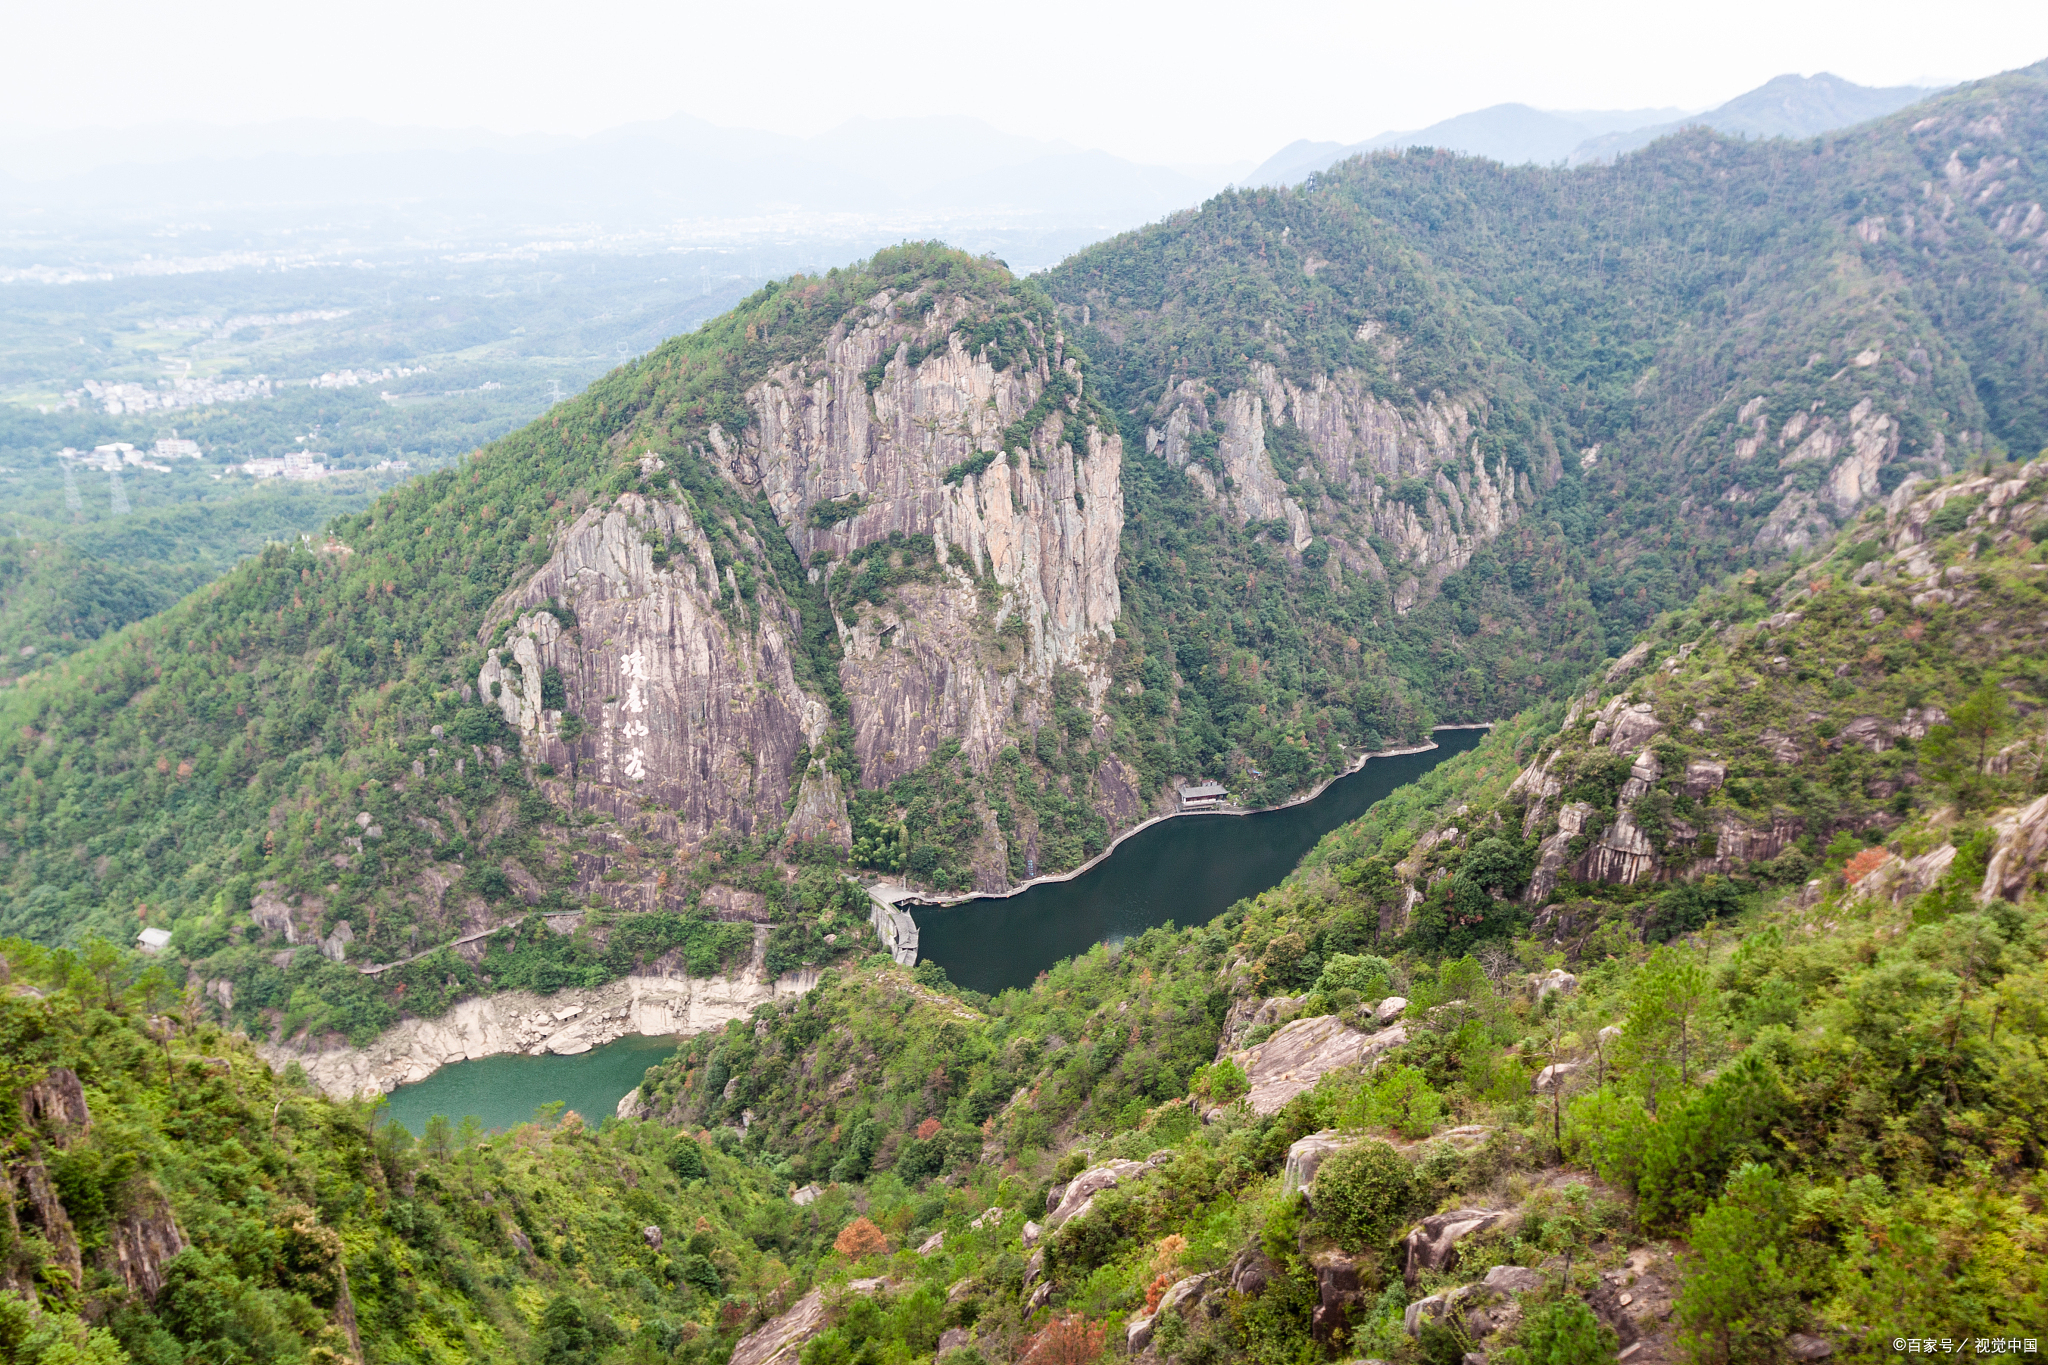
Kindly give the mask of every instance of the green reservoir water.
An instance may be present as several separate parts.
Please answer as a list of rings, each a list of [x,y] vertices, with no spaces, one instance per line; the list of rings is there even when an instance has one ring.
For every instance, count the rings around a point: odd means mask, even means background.
[[[1116,942],[1170,921],[1184,926],[1205,923],[1238,900],[1276,885],[1323,836],[1446,759],[1475,747],[1485,730],[1439,730],[1433,751],[1371,759],[1360,770],[1336,781],[1312,802],[1252,815],[1195,814],[1162,821],[1126,840],[1104,861],[1078,878],[1033,887],[1015,896],[982,898],[944,909],[916,907],[921,957],[938,962],[957,984],[988,993],[1029,985],[1038,973],[1103,941]],[[620,1097],[640,1083],[646,1070],[674,1051],[677,1039],[632,1036],[575,1056],[504,1055],[444,1066],[423,1082],[401,1087],[390,1095],[387,1115],[418,1136],[436,1113],[456,1122],[472,1114],[493,1131],[530,1120],[539,1106],[560,1100],[593,1125],[614,1114]]]
[[[984,993],[1029,986],[1038,973],[1101,942],[1117,942],[1169,921],[1182,926],[1205,923],[1239,900],[1278,884],[1323,836],[1446,759],[1475,747],[1487,732],[1479,729],[1447,729],[1435,733],[1436,748],[1425,752],[1370,759],[1361,769],[1336,781],[1311,802],[1250,815],[1198,814],[1167,819],[1130,837],[1094,868],[1070,881],[1042,884],[1011,896],[979,898],[946,908],[910,907],[918,923],[920,959],[937,962],[955,983]]]
[[[458,1123],[464,1116],[475,1115],[488,1130],[502,1130],[532,1119],[538,1106],[560,1100],[594,1126],[615,1113],[619,1099],[640,1083],[646,1070],[672,1054],[678,1042],[674,1037],[629,1036],[575,1056],[508,1054],[446,1065],[421,1082],[400,1087],[390,1095],[386,1115],[419,1136],[428,1118],[439,1113]]]

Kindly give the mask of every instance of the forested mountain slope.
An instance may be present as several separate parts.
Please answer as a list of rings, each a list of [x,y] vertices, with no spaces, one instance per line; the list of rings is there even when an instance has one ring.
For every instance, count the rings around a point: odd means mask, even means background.
[[[0,1232],[0,1358],[29,1365],[109,1365],[206,1360],[293,1362],[480,1360],[725,1359],[755,1296],[784,1288],[787,1262],[816,1255],[818,1232],[791,1220],[769,1173],[648,1125],[600,1133],[577,1118],[548,1114],[544,1124],[489,1138],[439,1122],[416,1145],[401,1127],[373,1128],[369,1112],[325,1100],[295,1077],[276,1077],[242,1039],[194,1017],[165,973],[105,953],[48,955],[15,941],[0,956],[0,1029],[10,1062],[0,1093],[7,1147]],[[749,1227],[782,1229],[757,1245]]]
[[[1303,189],[1239,192],[1084,252],[1050,273],[1046,284],[1105,373],[1105,399],[1125,417],[1127,438],[1183,468],[1235,519],[1287,521],[1294,546],[1326,545],[1332,563],[1390,583],[1395,611],[1433,614],[1422,658],[1397,662],[1436,681],[1449,712],[1500,715],[1550,690],[1588,642],[1618,652],[1637,628],[1725,572],[1811,546],[1914,470],[1942,472],[1973,450],[2048,445],[2048,319],[2039,284],[2048,264],[2048,192],[2038,161],[2048,138],[2048,68],[2038,66],[1960,88],[1858,129],[1806,141],[1736,142],[1694,129],[1603,168],[1541,171],[1440,154],[1378,154],[1340,164]]]

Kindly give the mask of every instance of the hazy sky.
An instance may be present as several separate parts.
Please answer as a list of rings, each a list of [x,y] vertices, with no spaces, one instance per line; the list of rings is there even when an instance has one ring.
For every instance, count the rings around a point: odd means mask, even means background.
[[[230,0],[76,0],[10,7],[0,93],[5,132],[184,119],[237,124],[295,117],[366,117],[382,123],[576,133],[684,111],[718,123],[808,134],[859,116],[971,113],[1013,132],[1056,138],[1152,162],[1260,160],[1296,136],[1348,141],[1508,100],[1549,108],[1708,107],[1782,72],[1830,71],[1867,85],[1978,77],[2048,58],[2048,4],[2019,0],[1914,1],[1723,0],[1715,5],[1471,0],[1456,3],[1122,4],[1109,0],[1042,0],[1021,4],[787,0],[783,4],[390,0],[288,5]]]

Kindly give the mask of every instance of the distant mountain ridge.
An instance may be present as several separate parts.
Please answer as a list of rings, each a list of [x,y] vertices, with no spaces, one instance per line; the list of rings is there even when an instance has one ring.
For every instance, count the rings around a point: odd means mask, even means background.
[[[1725,134],[1751,138],[1812,136],[1887,115],[1935,93],[1932,89],[1912,86],[1867,88],[1825,72],[1809,77],[1785,74],[1700,116],[1593,138],[1575,149],[1568,160],[1573,165],[1607,161],[1695,122]]]
[[[1825,72],[1814,76],[1782,75],[1715,108],[1695,114],[1676,108],[1611,111],[1543,111],[1521,103],[1504,103],[1450,118],[1419,130],[1387,132],[1354,144],[1300,140],[1282,149],[1246,178],[1251,186],[1293,184],[1352,155],[1422,145],[1487,157],[1509,164],[1576,165],[1607,161],[1687,126],[1703,125],[1729,135],[1748,137],[1807,137],[1883,116],[1934,93],[1933,89],[1914,86],[1867,88]]]

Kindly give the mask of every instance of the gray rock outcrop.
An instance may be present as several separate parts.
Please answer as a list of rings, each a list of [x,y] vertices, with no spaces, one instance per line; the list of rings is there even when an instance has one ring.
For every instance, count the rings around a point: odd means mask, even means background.
[[[1108,681],[1094,655],[1122,611],[1116,567],[1123,522],[1121,437],[1056,416],[1024,443],[1001,454],[1005,430],[1032,408],[1057,375],[1078,391],[1083,376],[1058,335],[1040,336],[1038,359],[995,366],[988,351],[970,352],[958,329],[971,312],[965,299],[936,298],[910,321],[886,293],[834,333],[821,352],[772,371],[745,395],[754,420],[734,439],[714,429],[708,455],[737,485],[766,497],[807,567],[827,574],[836,562],[893,534],[932,534],[946,570],[943,583],[917,591],[914,609],[839,622],[863,784],[880,784],[923,762],[941,739],[957,736],[971,761],[984,765],[1005,743],[1004,721],[1019,700],[1034,711],[1037,689],[1057,668],[1076,667],[1093,674],[1091,702],[1098,704]],[[984,640],[1013,615],[1025,628],[1025,659],[1008,669],[985,657]],[[845,518],[815,525],[811,509],[833,502],[859,508]],[[983,454],[995,455],[977,472],[945,477]],[[885,372],[870,394],[864,375],[879,363]],[[993,609],[979,583],[993,584]]]
[[[949,740],[980,769],[1011,742],[1017,722],[1034,729],[1052,716],[1051,680],[1065,669],[1085,676],[1087,708],[1100,716],[1110,683],[1106,653],[1122,608],[1117,566],[1123,523],[1121,437],[1082,420],[1083,372],[1058,335],[1029,320],[1030,355],[970,351],[966,339],[986,305],[950,295],[921,295],[912,309],[885,290],[836,327],[814,352],[773,369],[744,393],[750,419],[734,433],[713,425],[696,451],[749,496],[764,498],[811,581],[825,583],[854,555],[907,553],[891,537],[928,537],[937,560],[875,601],[836,601],[833,610],[860,784],[876,787],[924,764]],[[525,756],[557,770],[543,789],[557,804],[606,812],[665,841],[692,845],[721,827],[743,835],[784,818],[789,836],[849,844],[848,791],[821,763],[793,772],[796,754],[824,739],[830,715],[824,699],[797,683],[801,622],[754,524],[697,505],[668,484],[661,455],[641,455],[645,488],[600,501],[555,535],[547,562],[488,612],[478,641],[492,648],[476,683],[521,734]],[[1143,817],[1114,759],[1106,763],[1096,805],[1116,825]],[[974,860],[978,890],[1008,888],[1006,836],[992,826]],[[1035,410],[1044,420],[1020,441],[1014,424]],[[591,877],[592,889],[619,904],[615,890]],[[1065,401],[1039,405],[1055,385]]]
[[[808,1291],[797,1303],[744,1338],[733,1348],[729,1365],[796,1365],[804,1345],[829,1328],[831,1321],[831,1307],[824,1287]],[[850,1280],[843,1290],[848,1295],[871,1295],[888,1292],[894,1285],[885,1277]]]
[[[2037,884],[2048,861],[2048,797],[2043,797],[1994,823],[1994,841],[1978,896],[1984,903],[1998,898],[2015,901]]]
[[[1404,614],[1420,601],[1423,590],[1467,563],[1475,550],[1518,521],[1535,490],[1501,460],[1491,465],[1477,452],[1472,411],[1466,402],[1437,398],[1406,411],[1378,397],[1368,376],[1347,368],[1297,384],[1268,363],[1257,362],[1246,386],[1221,397],[1197,381],[1185,381],[1163,394],[1147,432],[1147,449],[1183,471],[1208,499],[1224,507],[1238,523],[1267,522],[1287,528],[1279,537],[1287,553],[1298,554],[1319,534],[1331,547],[1333,563],[1395,583],[1395,611]],[[1328,494],[1305,503],[1290,492],[1269,448],[1267,430],[1287,433],[1296,443],[1291,459],[1306,458]],[[1391,357],[1401,342],[1374,323],[1364,324]],[[1372,541],[1394,548],[1394,563],[1383,563]],[[1196,441],[1206,435],[1214,441],[1213,454],[1202,454]],[[1288,476],[1297,479],[1311,471],[1295,466]]]
[[[57,1147],[67,1148],[74,1142],[91,1136],[92,1119],[79,1076],[69,1068],[57,1067],[48,1070],[44,1076],[27,1086],[20,1098],[21,1115],[29,1124],[42,1130]]]
[[[1326,1015],[1291,1022],[1257,1046],[1233,1055],[1251,1085],[1246,1099],[1254,1113],[1264,1115],[1275,1112],[1297,1095],[1313,1087],[1325,1074],[1346,1066],[1372,1065],[1386,1052],[1408,1041],[1406,1026],[1398,1023],[1370,1035],[1345,1025],[1338,1016]]]
[[[1063,1186],[1056,1187],[1048,1194],[1051,1202],[1045,1221],[1046,1229],[1056,1229],[1072,1219],[1083,1216],[1089,1211],[1096,1196],[1127,1181],[1139,1178],[1171,1159],[1171,1153],[1162,1153],[1142,1161],[1114,1160],[1087,1168]]]
[[[1427,1216],[1403,1240],[1403,1256],[1406,1281],[1411,1284],[1424,1271],[1444,1271],[1455,1264],[1458,1242],[1478,1234],[1519,1226],[1520,1214],[1510,1210],[1459,1209]]]
[[[1288,1192],[1303,1189],[1312,1183],[1318,1170],[1327,1158],[1362,1140],[1355,1136],[1348,1137],[1334,1130],[1323,1130],[1298,1140],[1289,1147],[1283,1168],[1284,1189]]]
[[[1169,1315],[1186,1316],[1201,1299],[1202,1291],[1215,1277],[1214,1272],[1205,1272],[1176,1281],[1167,1289],[1154,1312],[1133,1317],[1125,1328],[1127,1349],[1133,1353],[1141,1351],[1150,1343],[1157,1324]]]
[[[1544,1280],[1538,1272],[1525,1266],[1494,1266],[1487,1273],[1482,1283],[1486,1288],[1505,1293],[1519,1293],[1539,1290],[1544,1287]]]
[[[127,1190],[124,1206],[99,1254],[101,1264],[144,1300],[153,1301],[165,1286],[164,1265],[190,1245],[167,1200],[154,1181],[145,1177]]]

